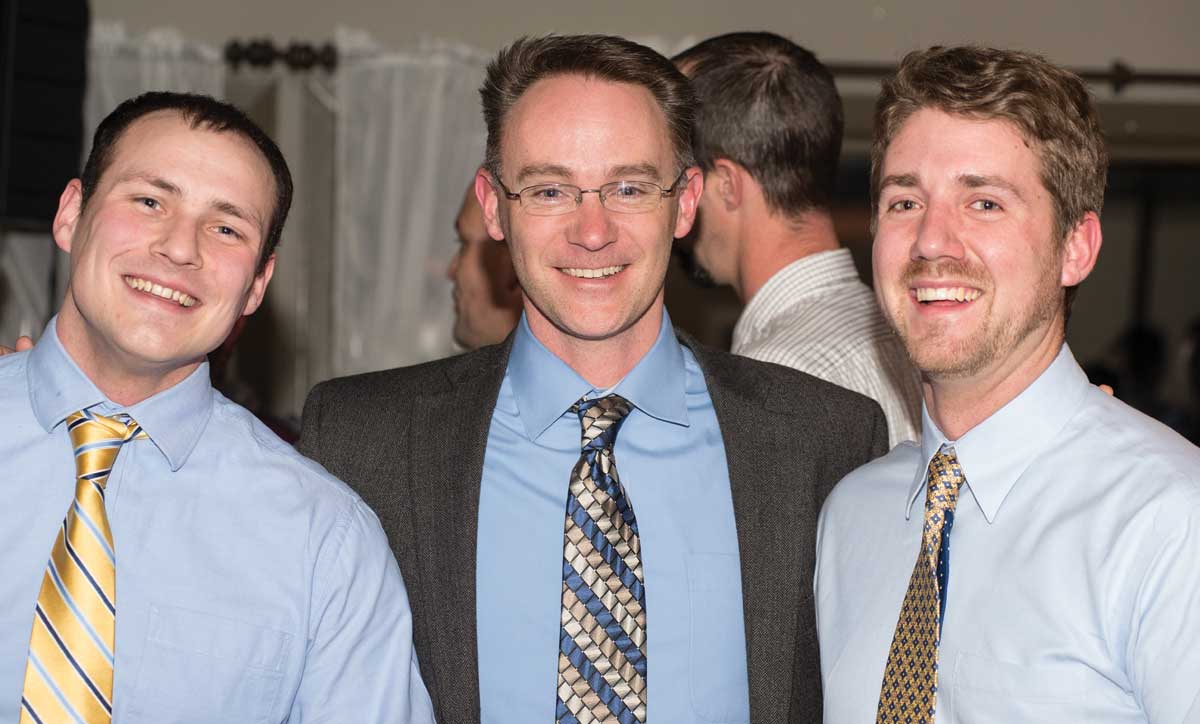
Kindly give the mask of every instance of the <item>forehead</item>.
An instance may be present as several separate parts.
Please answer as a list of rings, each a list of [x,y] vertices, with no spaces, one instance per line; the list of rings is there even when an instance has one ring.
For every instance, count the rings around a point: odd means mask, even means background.
[[[240,134],[232,131],[215,131],[203,125],[194,128],[179,112],[167,110],[145,115],[129,125],[116,142],[108,164],[99,180],[100,185],[109,184],[138,175],[160,178],[179,188],[184,195],[207,201],[223,201],[252,209],[267,223],[274,207],[275,179],[269,163],[254,143]]]
[[[654,165],[662,177],[672,173],[673,149],[666,116],[651,92],[643,86],[571,74],[550,77],[533,84],[514,104],[507,117],[500,147],[505,175],[516,175],[526,166],[560,166],[580,177],[606,176],[608,169],[619,166]]]
[[[922,108],[905,120],[884,152],[883,164],[884,174],[921,173],[932,176],[942,173],[960,175],[1004,172],[1008,175],[1036,179],[1040,168],[1039,157],[1018,127],[1010,121],[997,118],[986,119],[954,114],[931,108]]]

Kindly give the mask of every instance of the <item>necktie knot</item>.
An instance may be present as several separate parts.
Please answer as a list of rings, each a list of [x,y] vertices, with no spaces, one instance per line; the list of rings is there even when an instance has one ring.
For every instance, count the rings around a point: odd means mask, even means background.
[[[928,470],[926,508],[939,517],[947,511],[954,512],[958,497],[964,478],[961,467],[953,450],[942,449],[931,459]]]
[[[611,394],[604,397],[590,400],[582,399],[571,407],[580,417],[582,432],[581,447],[586,451],[612,447],[620,427],[633,407],[631,403],[619,395]]]
[[[120,449],[125,443],[133,439],[147,437],[141,427],[126,414],[109,417],[99,415],[85,409],[67,416],[67,425],[73,447],[78,479],[94,482],[103,488]]]

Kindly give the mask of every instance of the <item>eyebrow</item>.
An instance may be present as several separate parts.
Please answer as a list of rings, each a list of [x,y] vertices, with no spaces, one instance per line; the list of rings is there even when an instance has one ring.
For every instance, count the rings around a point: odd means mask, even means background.
[[[569,179],[573,178],[573,172],[565,166],[554,164],[532,164],[524,166],[520,169],[515,178],[515,182],[519,184],[524,180],[532,176],[545,176],[558,177],[564,179]]]
[[[146,183],[176,196],[182,196],[182,190],[176,185],[161,177],[145,173],[132,173],[118,178],[116,185],[132,182],[141,182]]]
[[[618,179],[631,176],[640,176],[651,177],[660,181],[660,175],[657,167],[649,163],[638,163],[636,164],[628,164],[618,165],[610,168],[608,172],[608,177]]]
[[[531,164],[521,168],[515,178],[516,184],[521,184],[526,179],[537,176],[544,177],[557,177],[568,181],[574,179],[574,172],[567,167],[557,164]],[[641,163],[621,164],[609,167],[606,177],[612,179],[623,179],[632,176],[650,177],[657,180],[661,178],[657,167],[653,164],[646,162]]]
[[[992,187],[1004,190],[1023,200],[1021,192],[1012,184],[1001,177],[992,175],[964,174],[958,177],[959,183],[968,188],[973,188]]]
[[[210,207],[218,211],[235,217],[241,220],[262,227],[262,219],[256,214],[242,208],[228,201],[217,199],[210,202]]]
[[[894,174],[886,176],[880,181],[879,189],[881,190],[889,186],[896,186],[906,188],[910,188],[918,186],[918,180],[916,174],[906,173],[904,174]]]

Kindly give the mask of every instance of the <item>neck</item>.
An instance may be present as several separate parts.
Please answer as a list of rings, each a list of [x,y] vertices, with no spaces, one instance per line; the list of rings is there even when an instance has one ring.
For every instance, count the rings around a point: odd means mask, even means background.
[[[1062,320],[1060,316],[1047,332],[1028,344],[1018,344],[1018,348],[1027,346],[1027,350],[1015,350],[1004,359],[978,373],[967,376],[934,375],[922,373],[924,398],[929,415],[949,440],[957,440],[1014,399],[1033,383],[1054,361],[1063,343]]]
[[[663,319],[663,294],[661,290],[655,303],[632,325],[615,335],[601,339],[582,339],[560,330],[534,309],[527,309],[526,316],[532,333],[549,351],[562,360],[598,391],[607,389],[623,379],[652,348],[660,332]]]
[[[839,245],[831,215],[824,211],[810,211],[797,218],[785,217],[777,213],[760,214],[758,218],[746,222],[740,230],[738,277],[735,283],[735,290],[744,305],[748,303],[767,281],[787,265],[811,255],[838,249]]]
[[[110,342],[75,311],[69,298],[60,311],[56,324],[57,337],[68,355],[88,378],[109,400],[123,406],[134,405],[181,382],[199,366],[203,358],[183,366],[157,367],[138,362]]]

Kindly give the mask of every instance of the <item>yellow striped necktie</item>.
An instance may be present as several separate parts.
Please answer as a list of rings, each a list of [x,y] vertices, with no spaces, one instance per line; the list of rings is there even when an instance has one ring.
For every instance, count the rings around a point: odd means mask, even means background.
[[[876,724],[933,724],[936,705],[938,677],[937,673],[943,596],[949,568],[948,553],[942,542],[949,537],[959,492],[964,478],[954,451],[940,450],[931,461],[928,470],[925,512],[922,542],[898,619],[884,675],[877,712]]]
[[[20,724],[109,724],[112,714],[115,613],[115,552],[104,503],[104,489],[121,446],[130,440],[147,437],[138,424],[123,415],[118,418],[103,417],[84,410],[66,418],[77,469],[75,497],[54,542],[37,600],[24,682]]]

